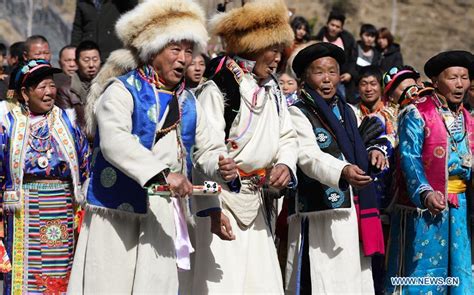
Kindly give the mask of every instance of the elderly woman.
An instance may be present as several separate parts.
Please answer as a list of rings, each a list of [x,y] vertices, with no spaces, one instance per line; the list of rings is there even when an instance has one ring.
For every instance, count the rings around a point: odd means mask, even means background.
[[[4,292],[8,294],[27,293],[50,293],[66,291],[73,260],[75,240],[75,212],[81,199],[81,185],[87,176],[88,170],[88,145],[84,136],[65,112],[55,106],[56,90],[52,74],[62,72],[43,60],[32,60],[16,74],[16,88],[21,105],[15,107],[3,118],[3,133],[1,137],[3,149],[1,155],[3,168],[6,173],[3,183],[4,189],[2,202],[5,220],[5,245],[12,262],[12,271],[6,274],[4,281]]]
[[[97,121],[97,130],[91,167],[91,177],[87,193],[86,213],[76,254],[76,259],[68,291],[73,294],[148,293],[178,294],[178,269],[189,269],[191,247],[179,201],[192,193],[193,188],[187,177],[194,166],[209,178],[223,181],[235,178],[237,173],[232,160],[225,159],[226,152],[224,144],[216,140],[211,134],[199,105],[192,93],[184,89],[185,71],[194,56],[205,48],[208,37],[205,27],[205,15],[199,4],[188,0],[160,1],[152,0],[143,2],[121,17],[116,25],[116,30],[126,49],[113,52],[92,85],[88,103]],[[148,190],[154,183],[168,187],[174,198],[158,196]],[[202,203],[198,201],[193,208],[199,210]],[[201,201],[206,202],[207,197],[200,197]],[[99,99],[94,95],[102,93]]]

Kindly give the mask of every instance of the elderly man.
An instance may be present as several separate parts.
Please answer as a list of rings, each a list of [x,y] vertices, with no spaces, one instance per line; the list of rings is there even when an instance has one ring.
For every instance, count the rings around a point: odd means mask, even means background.
[[[463,98],[469,87],[469,76],[467,67],[473,56],[467,51],[447,51],[432,57],[424,66],[425,73],[433,82],[434,92],[419,98],[416,103],[407,107],[405,115],[400,118],[399,146],[401,157],[401,168],[406,179],[408,194],[400,195],[393,220],[388,255],[387,291],[408,294],[472,294],[471,252],[468,213],[468,199],[465,192],[471,176],[474,123],[462,104]],[[396,276],[411,277],[427,277],[440,279],[428,285],[402,285],[396,281]],[[459,285],[449,285],[447,277],[457,277]]]
[[[276,80],[272,75],[280,60],[283,46],[290,45],[294,38],[292,30],[288,23],[288,11],[282,1],[257,1],[248,3],[241,7],[219,15],[211,21],[212,32],[222,37],[226,45],[226,56],[215,59],[207,71],[210,78],[196,93],[220,142],[226,142],[230,156],[234,159],[238,167],[241,182],[240,193],[232,185],[224,187],[220,197],[222,212],[212,212],[211,218],[197,218],[197,244],[196,267],[193,289],[196,294],[211,294],[234,293],[238,294],[261,293],[283,293],[282,279],[271,229],[264,211],[262,186],[267,184],[278,189],[287,187],[295,174],[296,154],[296,135],[292,127],[285,100],[279,88]],[[213,238],[209,232],[209,228],[222,235],[233,242],[228,242]]]
[[[185,224],[182,205],[179,199],[192,194],[194,188],[185,175],[193,166],[209,177],[223,182],[235,178],[237,172],[233,160],[225,158],[226,152],[224,144],[211,134],[200,106],[189,91],[183,90],[185,69],[191,63],[193,56],[206,48],[207,35],[203,10],[197,3],[187,0],[162,1],[150,0],[142,3],[122,17],[116,24],[117,33],[128,49],[113,52],[97,77],[88,101],[89,110],[94,111],[98,127],[93,153],[90,183],[88,187],[86,213],[76,253],[69,291],[73,294],[111,293],[140,294],[149,293],[178,294],[178,268],[189,269],[189,255],[192,250]],[[158,196],[150,189],[153,184],[161,184],[174,198]],[[200,197],[201,203],[206,202],[206,197]],[[101,93],[101,97],[96,102],[96,95]],[[193,163],[188,162],[192,156]]]
[[[295,58],[292,66],[294,71],[305,83],[299,100],[289,108],[294,126],[298,134],[298,194],[289,203],[294,205],[289,208],[290,219],[289,230],[289,250],[287,268],[287,294],[330,294],[343,293],[358,294],[374,292],[371,270],[371,255],[384,254],[384,243],[375,190],[368,172],[368,153],[358,130],[357,121],[353,111],[337,91],[337,87],[340,82],[340,65],[344,63],[344,51],[337,46],[329,43],[318,43],[301,50]],[[374,165],[384,166],[384,156],[380,151],[374,150],[370,152]]]

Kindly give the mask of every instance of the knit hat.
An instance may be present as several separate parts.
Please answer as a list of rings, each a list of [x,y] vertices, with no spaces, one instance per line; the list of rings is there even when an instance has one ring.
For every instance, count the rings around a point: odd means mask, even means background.
[[[289,22],[289,12],[286,6],[282,0],[262,0],[247,3],[242,7],[233,9],[228,12],[215,15],[210,23],[210,31],[214,34],[222,37],[225,43],[226,52],[229,54],[254,53],[274,45],[282,44],[286,46],[290,46],[294,39],[294,34]]]

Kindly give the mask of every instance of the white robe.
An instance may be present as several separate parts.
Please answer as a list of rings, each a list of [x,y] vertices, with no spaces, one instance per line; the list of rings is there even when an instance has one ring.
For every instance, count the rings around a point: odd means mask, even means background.
[[[338,209],[325,212],[309,213],[297,213],[289,218],[288,249],[288,254],[286,272],[286,294],[295,294],[298,259],[301,243],[301,223],[303,218],[308,218],[309,253],[311,285],[312,294],[374,294],[371,267],[371,258],[363,256],[359,239],[357,217],[353,199],[351,199],[352,207],[347,209]],[[306,175],[330,187],[338,187],[342,170],[348,163],[340,160],[322,151],[317,144],[312,125],[305,115],[296,107],[289,108],[294,127],[298,135],[298,166]]]
[[[87,209],[85,219],[79,239],[68,290],[69,294],[132,294],[149,293],[178,294],[178,276],[174,243],[176,232],[172,201],[166,198],[152,195],[149,200],[149,213],[143,218],[107,210],[93,210]],[[178,144],[178,134],[175,129],[163,137],[149,150],[140,144],[131,133],[132,128],[133,98],[121,81],[116,81],[106,89],[97,106],[96,114],[101,140],[100,147],[107,161],[143,186],[153,177],[165,168],[169,168],[171,172],[185,174],[186,170],[185,160],[181,155],[185,148]],[[220,154],[227,156],[224,144],[213,137],[198,101],[197,104],[196,142],[193,157],[196,169],[201,169],[211,179],[220,179],[218,172],[218,158]],[[208,201],[206,197],[196,197],[200,207],[205,208]],[[168,111],[166,111],[158,127],[162,125]]]
[[[197,230],[195,275],[193,285],[193,294],[221,294],[225,293],[244,294],[283,294],[282,278],[275,247],[270,229],[266,222],[262,207],[261,191],[252,192],[244,181],[240,193],[231,193],[226,186],[220,196],[223,212],[229,217],[236,239],[230,242],[221,240],[216,236],[211,234],[209,218],[196,217]],[[244,74],[240,85],[241,101],[240,110],[233,123],[229,133],[230,138],[240,138],[236,140],[237,148],[227,145],[229,153],[240,169],[248,173],[260,169],[267,169],[278,164],[285,164],[296,176],[296,134],[292,126],[285,100],[274,80],[269,80],[261,89],[251,74]],[[213,81],[207,81],[198,97],[219,140],[225,143],[224,97]],[[256,110],[252,112],[244,99],[251,102],[256,94]]]

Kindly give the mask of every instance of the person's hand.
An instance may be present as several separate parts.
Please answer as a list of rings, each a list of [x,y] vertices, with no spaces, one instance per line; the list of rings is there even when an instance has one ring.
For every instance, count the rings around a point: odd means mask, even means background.
[[[289,168],[286,165],[282,164],[278,164],[271,169],[269,185],[273,187],[278,189],[282,189],[286,188],[291,179],[291,176]]]
[[[426,197],[424,201],[425,204],[424,204],[433,215],[437,215],[438,214],[446,208],[446,202],[443,196],[443,195],[438,192],[429,192]]]
[[[166,179],[168,184],[170,188],[170,191],[173,197],[185,197],[192,194],[193,190],[193,186],[192,185],[189,181],[184,175],[175,173],[169,173],[169,174]]]
[[[372,182],[372,178],[370,176],[366,175],[366,173],[356,165],[348,165],[343,168],[343,169],[341,174],[344,179],[351,185],[356,188],[359,189],[364,187]]]
[[[369,152],[369,158],[370,164],[378,169],[378,170],[382,170],[388,167],[388,163],[387,159],[383,153],[381,151],[374,149]]]
[[[229,218],[221,211],[215,211],[210,213],[211,221],[211,231],[212,233],[217,235],[221,240],[226,240],[228,241],[235,240],[235,236],[232,231],[232,227],[231,227]]]
[[[219,171],[222,177],[226,182],[234,180],[238,175],[237,165],[236,164],[232,158],[226,158],[225,159],[223,155],[220,155],[218,164],[219,166]]]
[[[352,77],[349,73],[345,73],[341,75],[340,76],[340,81],[344,83],[346,82],[350,82],[350,81]]]

